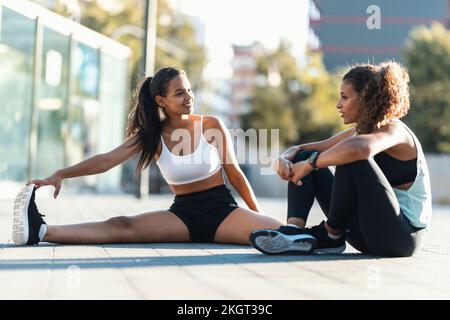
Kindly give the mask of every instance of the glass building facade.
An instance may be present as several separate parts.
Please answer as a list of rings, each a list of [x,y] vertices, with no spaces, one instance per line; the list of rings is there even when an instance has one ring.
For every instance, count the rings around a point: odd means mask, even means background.
[[[130,49],[108,38],[28,1],[22,0],[0,0],[0,181],[10,181],[23,182],[31,178],[45,178],[56,170],[76,163],[90,156],[110,150],[123,141],[124,131],[129,94],[129,65]],[[115,168],[105,174],[77,179],[67,182],[74,187],[89,187],[101,192],[120,192],[121,178],[120,168]]]

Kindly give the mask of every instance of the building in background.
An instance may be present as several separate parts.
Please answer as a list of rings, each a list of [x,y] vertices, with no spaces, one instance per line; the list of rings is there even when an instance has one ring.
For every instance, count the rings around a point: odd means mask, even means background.
[[[202,103],[209,108],[202,113],[216,116],[223,120],[227,127],[231,127],[230,117],[231,103],[231,85],[229,79],[214,79],[214,81],[209,81],[207,87],[202,92]]]
[[[257,42],[250,45],[233,45],[233,58],[231,63],[233,72],[231,80],[231,108],[229,117],[232,128],[240,128],[240,123],[239,119],[242,115],[250,112],[251,108],[250,100],[253,94],[253,90],[257,80],[257,73],[256,71],[258,54],[263,50],[261,44]]]
[[[310,48],[319,49],[324,53],[324,62],[328,70],[358,62],[378,62],[388,59],[394,59],[402,62],[401,51],[412,28],[421,25],[428,25],[436,21],[450,27],[450,0],[435,0],[431,1],[413,0],[341,0],[337,1],[321,0],[312,0],[310,4]],[[381,24],[379,29],[370,29],[367,25],[367,19],[374,14],[373,5],[377,6],[380,10]]]
[[[126,113],[129,97],[129,79],[128,60],[131,52],[129,48],[29,1],[23,0],[0,0],[0,96],[1,105],[0,122],[1,131],[0,140],[0,181],[11,181],[21,183],[31,178],[42,178],[65,166],[72,165],[90,156],[110,150],[123,141]],[[79,188],[86,187],[102,192],[117,192],[121,190],[121,168],[116,168],[107,173],[68,181],[68,186]]]

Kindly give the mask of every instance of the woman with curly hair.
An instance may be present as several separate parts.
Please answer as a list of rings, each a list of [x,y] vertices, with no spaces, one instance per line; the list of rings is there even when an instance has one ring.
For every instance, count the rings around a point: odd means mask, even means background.
[[[266,254],[277,254],[340,253],[344,251],[346,241],[363,253],[381,256],[411,256],[418,248],[431,219],[431,194],[427,164],[419,141],[412,131],[400,120],[409,110],[408,71],[397,62],[385,62],[378,65],[357,65],[343,76],[337,108],[345,124],[357,125],[326,140],[294,146],[285,151],[274,163],[274,168],[282,179],[289,181],[288,190],[288,225],[275,230],[257,230],[250,235],[250,242],[255,248]],[[320,225],[305,229],[306,221],[315,198],[327,217]],[[336,166],[335,175],[330,171],[329,166]]]

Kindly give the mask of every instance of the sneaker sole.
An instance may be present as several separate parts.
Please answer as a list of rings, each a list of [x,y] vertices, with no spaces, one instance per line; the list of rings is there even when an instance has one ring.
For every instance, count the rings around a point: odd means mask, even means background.
[[[346,244],[342,245],[344,246],[333,248],[326,248],[318,249],[314,250],[314,254],[339,254],[345,251],[346,247]]]
[[[280,254],[293,255],[307,255],[313,253],[317,244],[317,240],[313,237],[309,235],[294,235],[290,236],[284,235],[275,230],[259,230],[251,233],[249,241],[252,246],[259,251],[265,254],[272,255]]]
[[[12,230],[13,240],[14,244],[19,245],[24,245],[27,243],[29,235],[28,214],[28,208],[35,184],[30,184],[21,190],[17,195],[14,201],[13,212],[13,232]]]

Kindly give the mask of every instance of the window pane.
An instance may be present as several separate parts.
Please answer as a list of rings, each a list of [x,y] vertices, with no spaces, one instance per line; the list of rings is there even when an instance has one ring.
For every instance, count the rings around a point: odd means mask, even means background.
[[[96,99],[98,98],[99,68],[99,50],[87,46],[80,43],[78,43],[75,48],[73,64],[75,80],[75,94],[81,97]]]
[[[31,121],[33,66],[35,41],[35,22],[7,8],[3,7],[1,20],[0,53],[0,97],[1,104],[0,123],[2,130],[0,137],[0,180],[24,181],[27,177],[29,140]]]
[[[99,118],[99,135],[97,152],[101,153],[109,151],[121,143],[124,138],[124,131],[126,114],[126,107],[128,98],[127,83],[127,60],[120,60],[102,52],[101,67],[100,113]],[[116,192],[120,190],[121,178],[121,167],[116,167],[104,175],[98,176],[97,185],[98,190],[104,192]]]
[[[42,68],[38,86],[38,98],[37,102],[38,116],[38,143],[34,175],[39,176],[47,176],[56,170],[64,166],[64,146],[63,131],[67,112],[68,74],[70,42],[70,38],[44,26],[43,31],[43,47],[41,59]]]

